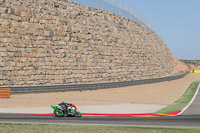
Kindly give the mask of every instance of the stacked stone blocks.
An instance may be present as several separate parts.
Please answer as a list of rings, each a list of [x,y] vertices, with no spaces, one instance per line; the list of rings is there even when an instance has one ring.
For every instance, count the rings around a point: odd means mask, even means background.
[[[65,0],[54,0],[50,1],[46,0],[4,0],[0,2],[0,86],[24,86],[47,85],[71,84],[103,83],[128,81],[142,79],[147,79],[165,76],[173,71],[172,58],[170,51],[160,38],[154,33],[150,31],[142,25],[130,20],[115,14],[89,7],[84,6]]]

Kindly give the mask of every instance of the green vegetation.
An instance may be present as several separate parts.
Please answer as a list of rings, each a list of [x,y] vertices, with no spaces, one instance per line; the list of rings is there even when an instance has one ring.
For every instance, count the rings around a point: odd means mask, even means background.
[[[192,83],[191,83],[189,87],[186,91],[181,97],[181,98],[176,101],[172,104],[168,106],[167,107],[160,110],[154,113],[159,114],[161,114],[168,113],[181,110],[190,102],[194,95],[197,89],[200,82],[200,81],[196,81]]]
[[[80,125],[58,125],[48,124],[50,125],[44,124],[8,124],[0,123],[0,129],[1,133],[52,133],[59,132],[66,133],[196,133],[200,132],[200,128],[193,128],[195,129],[187,128],[164,128],[144,127],[135,127],[115,126],[100,126]]]

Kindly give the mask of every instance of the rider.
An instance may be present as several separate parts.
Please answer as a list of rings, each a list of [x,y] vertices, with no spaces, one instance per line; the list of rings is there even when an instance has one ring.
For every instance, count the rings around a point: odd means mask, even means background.
[[[68,114],[71,114],[72,115],[76,113],[73,111],[77,110],[76,106],[72,104],[69,104],[67,110],[68,110]]]
[[[76,112],[73,111],[78,109],[77,108],[75,105],[68,103],[63,102],[59,104],[57,105],[59,105],[64,109],[66,110],[68,114],[72,115]]]

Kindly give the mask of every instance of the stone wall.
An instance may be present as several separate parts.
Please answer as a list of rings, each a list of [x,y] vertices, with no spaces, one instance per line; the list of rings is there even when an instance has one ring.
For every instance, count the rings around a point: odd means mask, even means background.
[[[46,85],[69,84],[101,83],[127,81],[133,80],[154,78],[167,75],[173,71],[172,56],[168,48],[158,36],[140,24],[115,14],[89,7],[84,6],[65,0],[1,0],[0,3],[0,86],[23,86]]]

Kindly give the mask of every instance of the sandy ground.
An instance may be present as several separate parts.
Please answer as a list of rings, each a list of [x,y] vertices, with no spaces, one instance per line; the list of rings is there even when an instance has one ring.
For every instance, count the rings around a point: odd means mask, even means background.
[[[181,61],[177,59],[174,57],[172,57],[174,69],[174,73],[176,73],[185,72],[189,69],[187,65],[186,65]]]
[[[175,101],[183,94],[190,84],[191,82],[195,81],[200,80],[200,74],[188,74],[187,76],[181,79],[176,80],[144,85],[126,87],[109,89],[97,90],[80,91],[70,92],[46,93],[40,94],[28,94],[12,95],[10,99],[0,99],[0,113],[4,107],[8,109],[10,108],[29,107],[41,108],[39,107],[49,107],[53,104],[57,104],[63,101],[71,103],[81,107],[96,108],[101,105],[103,106],[110,105],[120,105],[120,104],[128,106],[133,106],[133,109],[139,108],[137,111],[146,109],[148,112],[153,109],[153,105],[161,105],[155,109],[155,111],[163,107],[173,103]],[[147,109],[144,105],[152,105],[152,108]],[[143,107],[138,108],[140,107],[135,104],[143,104]]]

